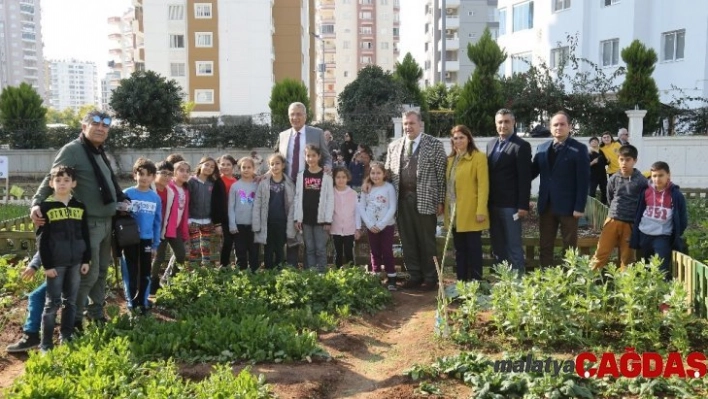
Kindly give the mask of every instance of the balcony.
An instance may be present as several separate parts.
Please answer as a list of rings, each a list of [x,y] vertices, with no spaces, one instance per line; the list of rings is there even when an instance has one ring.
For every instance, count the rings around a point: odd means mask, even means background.
[[[122,54],[122,49],[120,48],[113,48],[109,50],[109,54],[114,55],[118,55]]]
[[[459,8],[460,4],[460,0],[446,0],[446,5],[445,3],[446,8]]]
[[[318,3],[317,7],[320,9],[334,9],[335,7],[335,1],[333,0],[320,0]]]
[[[107,21],[108,24],[120,24],[121,22],[121,17],[114,16],[108,18]]]
[[[108,38],[111,40],[122,40],[123,36],[121,33],[112,33],[108,35]]]
[[[460,47],[460,43],[459,38],[455,35],[456,36],[451,36],[447,38],[445,42],[445,46],[446,50],[450,51],[453,50],[458,50]],[[438,48],[442,48],[442,41],[438,41]]]
[[[327,53],[332,53],[336,52],[336,46],[334,45],[325,45],[324,48],[324,52]]]
[[[459,24],[460,24],[458,15],[448,15],[445,22],[446,24],[446,29],[459,29]],[[438,26],[442,26],[442,19],[438,19]]]
[[[449,72],[455,72],[459,71],[460,67],[459,61],[455,60],[456,61],[446,61],[445,64],[445,70]],[[438,70],[441,70],[442,65],[440,61],[437,63]]]
[[[143,0],[133,0],[132,3],[133,6],[137,8],[138,7],[142,7],[143,3]]]

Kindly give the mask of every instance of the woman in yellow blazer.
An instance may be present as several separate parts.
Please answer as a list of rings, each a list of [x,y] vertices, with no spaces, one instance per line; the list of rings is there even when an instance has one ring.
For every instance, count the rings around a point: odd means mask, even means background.
[[[621,148],[621,144],[614,140],[610,132],[607,131],[602,134],[601,139],[600,151],[603,153],[608,163],[606,170],[608,178],[618,171],[620,167],[619,164],[619,149]]]
[[[461,281],[482,280],[482,254],[481,231],[489,228],[488,202],[489,188],[489,182],[487,158],[475,145],[470,129],[463,125],[456,125],[451,131],[452,151],[448,158],[446,175],[447,183],[447,191],[445,209],[445,220],[447,228],[452,230],[456,253],[457,279]],[[453,221],[451,219],[454,204],[456,209]]]

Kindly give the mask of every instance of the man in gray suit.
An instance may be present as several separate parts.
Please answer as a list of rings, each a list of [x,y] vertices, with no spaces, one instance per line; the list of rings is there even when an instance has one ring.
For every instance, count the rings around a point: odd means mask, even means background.
[[[306,167],[304,151],[307,144],[312,144],[318,146],[321,150],[321,161],[326,173],[331,173],[332,164],[332,160],[323,131],[321,129],[305,125],[307,118],[307,113],[305,105],[299,102],[293,102],[288,109],[288,114],[291,128],[280,133],[275,148],[286,160],[285,173],[294,183],[298,173],[304,171]],[[296,267],[298,263],[299,246],[294,242],[288,241],[287,261],[291,266]]]
[[[408,111],[403,116],[404,137],[393,141],[389,146],[385,166],[391,172],[392,182],[398,193],[398,230],[401,238],[404,260],[411,277],[402,288],[419,288],[423,290],[435,290],[437,283],[437,274],[433,261],[437,251],[436,238],[437,216],[443,213],[446,181],[445,177],[447,160],[442,143],[432,136],[422,133],[422,119],[418,112]]]

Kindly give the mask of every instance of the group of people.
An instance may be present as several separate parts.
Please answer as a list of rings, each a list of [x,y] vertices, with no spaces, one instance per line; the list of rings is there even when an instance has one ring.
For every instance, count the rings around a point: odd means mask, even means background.
[[[341,149],[352,156],[337,164],[331,134],[306,124],[305,104],[292,103],[287,112],[292,127],[280,133],[273,154],[261,161],[256,155],[236,160],[229,155],[202,158],[194,169],[177,153],[158,163],[140,157],[132,168],[135,186],[122,191],[103,148],[111,123],[110,115],[94,110],[83,119],[81,137],[60,149],[51,171],[33,198],[31,216],[37,227],[39,251],[23,274],[28,278],[43,265],[47,281],[29,296],[29,312],[22,339],[8,348],[8,352],[24,351],[40,344],[42,351],[53,348],[53,331],[57,310],[62,309],[61,340],[70,340],[76,328],[81,330],[84,314],[94,322],[103,322],[107,271],[112,259],[112,221],[116,213],[126,212],[138,221],[140,241],[120,249],[127,307],[142,314],[152,305],[148,298],[175,274],[211,262],[210,241],[214,234],[223,236],[219,264],[229,266],[235,250],[237,267],[254,271],[261,267],[259,246],[263,244],[263,264],[268,270],[286,264],[298,266],[300,249],[304,245],[304,267],[324,271],[327,266],[326,242],[332,237],[337,268],[354,261],[353,243],[366,233],[370,248],[369,273],[384,273],[387,289],[435,290],[439,281],[435,266],[437,219],[442,215],[454,238],[458,280],[482,280],[482,231],[489,229],[495,261],[506,261],[521,275],[525,269],[521,223],[529,213],[531,181],[540,176],[538,201],[541,265],[552,265],[554,244],[559,226],[564,249],[577,245],[578,220],[583,214],[590,185],[591,157],[584,145],[570,137],[570,117],[562,110],[551,117],[552,140],[539,145],[533,159],[530,144],[514,133],[515,117],[509,109],[500,109],[494,117],[498,137],[488,141],[486,155],[478,149],[469,128],[459,124],[451,130],[452,153],[446,155],[441,141],[423,132],[421,114],[412,110],[403,115],[403,136],[389,143],[385,163],[372,161],[373,155],[368,146],[356,146],[349,135]],[[626,249],[630,244],[669,259],[665,249],[677,245],[685,227],[685,203],[677,186],[670,183],[668,165],[659,161],[652,166],[651,185],[632,168],[637,157],[635,148],[628,144],[618,150],[619,171],[611,176],[606,190],[611,210],[595,256],[597,268],[604,266],[613,247],[619,246],[623,266],[631,261]],[[400,236],[408,280],[398,284],[393,253],[395,225]],[[168,245],[175,258],[161,275]]]

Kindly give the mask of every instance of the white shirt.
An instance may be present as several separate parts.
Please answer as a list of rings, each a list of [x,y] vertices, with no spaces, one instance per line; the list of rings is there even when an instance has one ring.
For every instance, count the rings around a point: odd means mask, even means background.
[[[299,168],[298,173],[304,170],[306,166],[305,157],[304,152],[306,144],[306,140],[305,136],[306,126],[303,126],[300,130],[300,141]],[[288,152],[287,156],[288,164],[288,176],[292,176],[292,165],[294,145],[294,139],[296,135],[297,131],[292,127],[289,141],[288,146]]]
[[[415,153],[416,150],[420,142],[422,136],[422,132],[418,134],[418,135],[413,141],[413,146],[411,152],[411,153]],[[408,146],[410,141],[408,137],[406,135],[405,137],[404,148],[404,152],[407,151]]]

